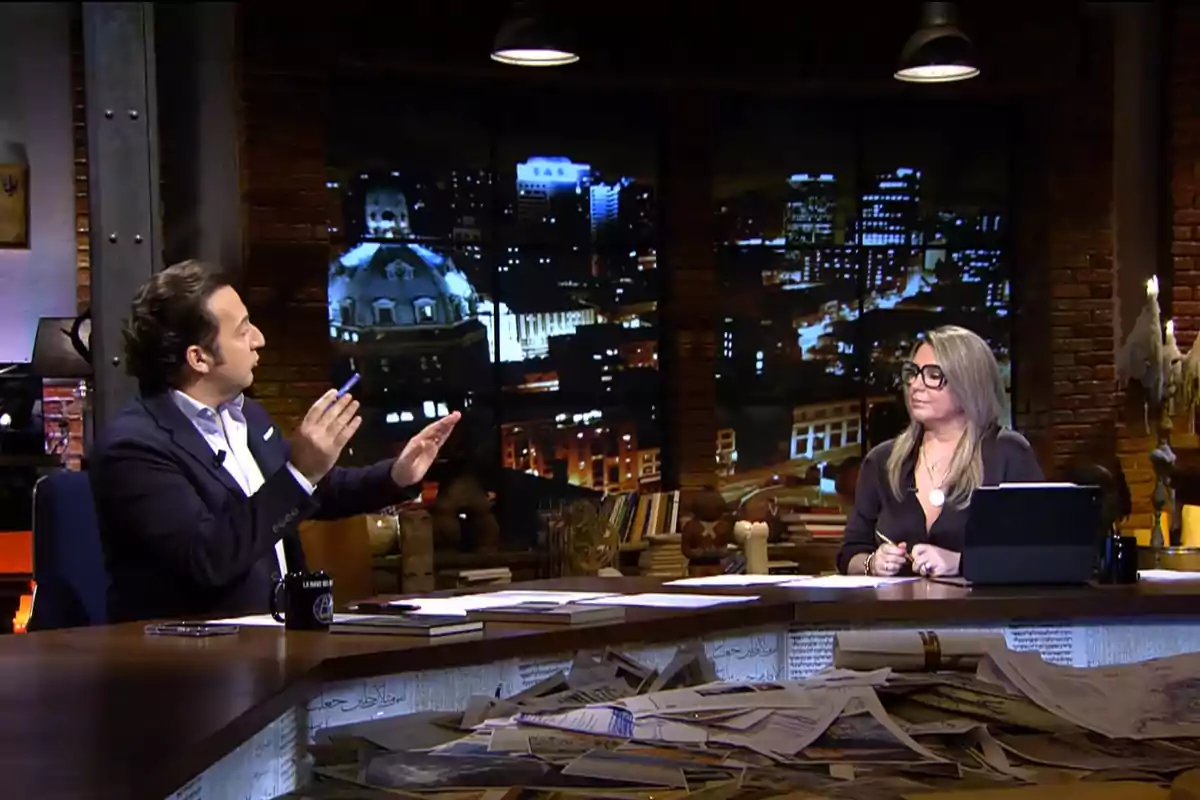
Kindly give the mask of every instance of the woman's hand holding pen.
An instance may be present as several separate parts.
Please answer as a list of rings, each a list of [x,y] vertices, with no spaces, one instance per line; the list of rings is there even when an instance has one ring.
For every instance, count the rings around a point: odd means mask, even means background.
[[[872,553],[867,562],[867,573],[882,576],[893,576],[899,573],[906,561],[910,561],[911,557],[908,553],[905,543],[896,544],[877,531],[877,536],[881,541],[879,547]]]
[[[875,533],[876,539],[880,540],[880,545],[866,558],[865,571],[868,575],[889,576],[896,575],[904,565],[905,561],[912,561],[912,555],[908,554],[908,548],[904,541],[897,544],[876,530]]]
[[[905,544],[893,545],[884,543],[880,545],[873,554],[870,563],[870,574],[882,576],[893,576],[899,573],[908,558]]]

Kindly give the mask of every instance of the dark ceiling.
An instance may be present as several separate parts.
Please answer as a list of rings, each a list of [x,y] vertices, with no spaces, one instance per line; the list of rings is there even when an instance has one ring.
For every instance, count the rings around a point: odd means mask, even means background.
[[[520,71],[523,80],[567,81],[711,88],[730,87],[789,90],[832,86],[893,86],[891,74],[902,45],[918,24],[920,3],[909,0],[780,3],[751,0],[710,4],[708,13],[696,13],[695,3],[622,0],[594,3],[563,0],[546,4],[548,17],[570,33],[582,57],[579,64],[548,70],[523,70],[493,64],[487,57],[497,29],[512,7],[505,0],[408,0],[388,5],[349,0],[304,13],[270,4],[243,4],[245,45],[271,58],[292,60],[300,54],[336,70],[506,77]],[[976,0],[959,4],[962,28],[975,40],[984,76],[963,86],[1016,89],[1074,80],[1081,68],[1087,3],[1071,0],[1050,0],[1036,5],[1024,0]]]

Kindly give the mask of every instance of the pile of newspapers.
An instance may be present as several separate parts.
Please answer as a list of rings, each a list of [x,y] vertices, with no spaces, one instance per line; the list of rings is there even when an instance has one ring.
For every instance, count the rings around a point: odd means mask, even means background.
[[[507,699],[475,697],[463,712],[410,714],[322,731],[312,747],[314,781],[287,798],[501,800],[588,798],[731,800],[735,798],[853,798],[860,800],[993,797],[998,788],[1014,800],[1053,784],[1055,798],[1166,797],[1168,785],[1200,779],[1200,721],[1200,655],[1186,655],[1109,668],[1082,669],[1050,665],[1035,653],[1008,650],[1002,640],[979,643],[974,656],[943,657],[952,669],[903,671],[918,666],[904,661],[905,645],[872,649],[841,642],[835,666],[804,681],[720,683],[702,646],[681,648],[669,666],[657,672],[616,651],[578,656],[572,668]],[[928,640],[922,645],[922,666],[929,666]]]

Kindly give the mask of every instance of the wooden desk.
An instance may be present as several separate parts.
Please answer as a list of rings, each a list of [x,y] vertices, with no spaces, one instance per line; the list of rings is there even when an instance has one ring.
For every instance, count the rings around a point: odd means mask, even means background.
[[[550,630],[488,630],[482,640],[434,643],[393,638],[286,632],[269,628],[244,628],[237,636],[192,640],[143,636],[141,624],[41,633],[0,639],[0,763],[5,797],[72,798],[163,799],[270,725],[318,695],[332,683],[425,670],[423,681],[456,668],[636,643],[668,643],[726,632],[771,630],[786,635],[789,629],[887,624],[926,627],[957,624],[1004,625],[1014,620],[1053,621],[1070,616],[1087,624],[1134,625],[1164,619],[1200,623],[1200,584],[1167,584],[1099,589],[967,589],[918,581],[874,590],[789,590],[770,587],[705,592],[761,595],[759,601],[688,612],[629,608],[625,622]],[[617,592],[678,591],[647,578],[565,579],[506,587]]]
[[[21,597],[30,593],[31,575],[27,574],[7,573],[0,573],[0,635],[13,633],[13,622],[19,608]]]

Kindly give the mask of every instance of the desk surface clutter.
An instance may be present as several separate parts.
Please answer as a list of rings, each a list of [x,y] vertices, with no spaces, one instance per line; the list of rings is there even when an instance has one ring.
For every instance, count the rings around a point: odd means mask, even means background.
[[[1145,582],[1130,587],[1002,588],[973,589],[914,580],[862,588],[840,588],[827,585],[665,585],[653,579],[569,579],[510,585],[512,591],[588,592],[597,595],[699,595],[736,601],[675,608],[629,604],[619,622],[539,627],[488,624],[481,638],[447,641],[416,637],[286,632],[276,626],[244,624],[237,635],[195,640],[146,636],[140,624],[43,633],[0,639],[0,685],[5,709],[0,763],[8,796],[50,798],[165,798],[291,709],[304,704],[330,682],[576,652],[675,642],[726,631],[836,627],[1004,625],[1016,620],[1073,620],[1083,624],[1136,624],[1153,620],[1194,620],[1200,583],[1188,581]],[[860,687],[860,694],[881,698],[915,688],[904,677]],[[868,699],[838,710],[855,721],[879,720],[878,707]],[[945,778],[945,759],[912,769]],[[1014,762],[1023,762],[998,731],[987,730]],[[941,712],[910,720],[891,711],[887,714],[917,725],[935,723]],[[853,767],[855,783],[865,779],[880,769]],[[823,774],[843,780],[851,773],[822,765]],[[723,781],[728,765],[714,765],[714,781]],[[706,674],[697,666],[685,682],[693,685]],[[741,759],[772,758],[750,747]],[[679,768],[654,763],[675,781]],[[944,683],[919,688],[926,693],[945,692]],[[687,772],[687,789],[694,789],[695,775]],[[1028,698],[1019,702],[1024,709],[1038,704]],[[716,790],[706,797],[735,797]],[[835,796],[822,787],[813,796]],[[800,691],[788,682],[780,692]],[[523,734],[503,733],[513,742]],[[902,751],[908,765],[916,756]],[[330,768],[345,764],[331,757]],[[978,769],[996,770],[989,761]]]

